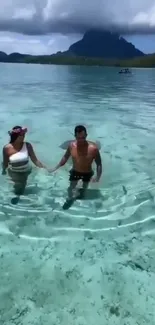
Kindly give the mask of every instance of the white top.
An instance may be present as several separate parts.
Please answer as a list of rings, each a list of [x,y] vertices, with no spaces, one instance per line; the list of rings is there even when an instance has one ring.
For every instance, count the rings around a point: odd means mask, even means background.
[[[9,157],[9,167],[12,171],[23,172],[28,171],[30,169],[29,162],[29,156],[27,146],[25,142],[23,145],[23,146],[20,151],[17,152]],[[19,166],[13,165],[18,163],[22,164]]]

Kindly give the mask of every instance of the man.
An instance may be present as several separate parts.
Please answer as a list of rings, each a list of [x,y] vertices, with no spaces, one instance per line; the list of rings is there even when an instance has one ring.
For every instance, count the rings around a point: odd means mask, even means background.
[[[87,134],[86,128],[82,124],[75,127],[74,133],[76,141],[71,142],[66,151],[59,164],[55,167],[53,171],[54,171],[63,166],[64,166],[70,157],[72,158],[73,166],[71,170],[69,179],[70,183],[68,190],[68,199],[71,200],[73,199],[73,192],[79,180],[82,180],[83,184],[83,188],[81,194],[82,198],[85,193],[90,181],[99,182],[102,172],[102,163],[100,154],[96,144],[92,142],[86,140]],[[92,169],[92,163],[95,161],[97,168],[96,173],[96,177],[93,177],[94,173]]]

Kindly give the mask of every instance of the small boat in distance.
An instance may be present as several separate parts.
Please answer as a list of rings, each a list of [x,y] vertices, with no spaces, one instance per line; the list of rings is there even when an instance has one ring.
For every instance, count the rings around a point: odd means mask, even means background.
[[[121,70],[120,69],[119,74],[130,74],[132,72],[127,68]]]

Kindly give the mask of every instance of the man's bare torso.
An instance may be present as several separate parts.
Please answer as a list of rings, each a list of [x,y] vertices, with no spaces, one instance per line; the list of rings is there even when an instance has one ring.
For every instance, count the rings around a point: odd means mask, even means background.
[[[95,158],[98,151],[98,149],[95,143],[88,141],[83,145],[78,146],[76,141],[73,141],[70,146],[70,153],[72,158],[73,164],[73,169],[81,173],[88,173],[92,171],[92,164]]]

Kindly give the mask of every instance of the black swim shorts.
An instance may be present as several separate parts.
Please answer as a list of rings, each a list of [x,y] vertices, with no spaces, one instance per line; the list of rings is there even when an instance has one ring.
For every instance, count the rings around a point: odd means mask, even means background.
[[[86,173],[77,172],[76,170],[72,169],[71,171],[70,169],[70,174],[69,181],[77,181],[82,180],[84,182],[90,182],[91,179],[94,173],[93,171]]]

